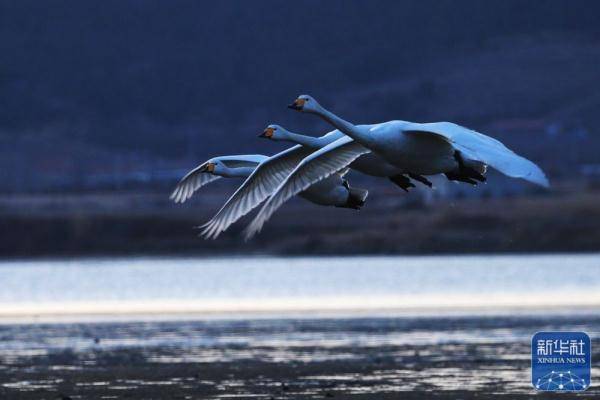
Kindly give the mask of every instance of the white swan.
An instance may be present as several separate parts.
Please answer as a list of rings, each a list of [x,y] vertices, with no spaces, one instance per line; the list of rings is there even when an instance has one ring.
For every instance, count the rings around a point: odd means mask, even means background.
[[[445,173],[450,180],[461,180],[473,183],[484,180],[482,173],[488,165],[510,177],[521,178],[548,188],[549,183],[543,171],[532,162],[514,153],[497,140],[477,132],[449,122],[425,123],[416,123],[405,121],[392,121],[370,126],[356,126],[346,121],[324,108],[314,99],[307,95],[301,95],[289,107],[299,111],[315,114],[364,146],[381,156],[390,163],[410,172],[427,175]]]
[[[210,175],[235,176],[247,177],[246,181],[242,184],[213,218],[202,226],[201,236],[214,239],[232,224],[263,201],[293,169],[311,151],[301,146],[296,146],[271,157],[261,156],[261,161],[256,163],[251,167],[230,169],[225,163],[231,163],[231,157],[241,156],[230,156],[214,158],[194,169],[182,179],[171,196],[175,201],[183,202],[192,195],[195,190],[214,179]],[[343,177],[347,170],[333,174],[298,193],[302,198],[319,205],[359,209],[365,204],[368,194],[368,190],[351,187]],[[206,173],[211,174],[207,177],[203,177]]]
[[[203,186],[222,177],[248,177],[259,163],[270,157],[263,155],[232,155],[211,158],[186,174],[179,182],[170,196],[170,199],[177,203],[182,203],[189,199],[194,193]]]
[[[392,121],[368,127],[356,126],[340,118],[323,108],[310,96],[302,95],[290,107],[297,110],[316,114],[347,135],[324,147],[304,159],[280,185],[247,228],[245,234],[247,239],[259,232],[264,224],[283,202],[307,185],[311,185],[338,170],[345,167],[359,157],[372,151],[380,155],[387,161],[403,170],[419,174],[431,174],[444,173],[451,180],[458,180],[474,184],[478,181],[485,181],[483,175],[488,165],[509,176],[524,179],[548,188],[549,183],[543,171],[532,162],[516,154],[507,148],[499,141],[479,133],[449,122],[422,124],[403,121]]]
[[[407,192],[410,187],[415,186],[405,174],[427,186],[432,188],[432,184],[428,179],[421,175],[411,173],[392,165],[376,154],[371,152],[356,159],[348,167],[364,174],[377,177],[386,177]],[[259,136],[270,140],[290,142],[317,150],[331,143],[340,138],[345,136],[341,131],[335,130],[319,137],[314,137],[306,135],[294,133],[276,124],[269,124]],[[367,127],[372,125],[359,125],[362,127]]]

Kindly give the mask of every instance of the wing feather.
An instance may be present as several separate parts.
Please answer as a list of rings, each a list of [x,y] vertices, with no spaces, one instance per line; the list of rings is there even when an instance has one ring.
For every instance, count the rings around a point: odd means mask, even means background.
[[[251,167],[255,167],[260,163],[270,157],[257,154],[251,155],[232,155],[215,157],[208,160],[192,170],[188,173],[180,180],[171,194],[170,199],[177,203],[182,203],[189,199],[195,192],[203,186],[222,177],[208,173],[202,171],[208,162],[217,160],[223,162],[228,168]]]
[[[298,145],[277,154],[262,162],[246,180],[227,201],[212,219],[200,227],[203,231],[199,234],[208,239],[210,238],[215,239],[222,232],[239,219],[257,206],[268,197],[297,165],[303,159],[314,150]]]
[[[362,155],[371,152],[369,150],[358,143],[353,141],[350,137],[345,136],[317,151],[305,158],[285,179],[262,207],[260,211],[245,230],[245,239],[249,239],[260,231],[264,224],[281,205],[290,198],[345,168],[356,159]]]
[[[193,193],[203,186],[222,177],[210,174],[202,171],[208,162],[207,161],[192,170],[183,177],[176,186],[169,198],[176,203],[183,203],[193,195]]]
[[[541,168],[531,161],[515,153],[499,141],[488,136],[453,123],[447,122],[439,122],[435,123],[410,123],[402,129],[407,133],[435,134],[443,137],[468,158],[482,162],[511,177],[521,178],[544,187],[549,187],[549,181]]]

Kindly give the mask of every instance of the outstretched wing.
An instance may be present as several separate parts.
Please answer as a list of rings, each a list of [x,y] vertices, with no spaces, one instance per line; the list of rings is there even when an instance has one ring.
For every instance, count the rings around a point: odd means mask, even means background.
[[[252,155],[233,155],[214,157],[195,168],[183,177],[176,186],[169,198],[177,203],[182,203],[189,199],[198,189],[207,184],[220,178],[220,176],[215,175],[205,172],[204,169],[209,162],[216,160],[223,162],[228,168],[250,167],[254,167],[269,157],[263,155],[256,154]]]
[[[305,158],[281,184],[264,205],[245,231],[245,238],[249,239],[261,230],[263,225],[280,206],[291,197],[307,189],[318,182],[338,172],[346,167],[356,159],[362,155],[370,152],[370,150],[356,142],[352,138],[345,136],[317,151]]]
[[[246,180],[227,201],[224,205],[210,221],[200,227],[202,230],[201,235],[206,238],[210,238],[214,239],[236,221],[256,207],[269,196],[295,167],[303,159],[314,150],[298,145],[277,154],[262,162]]]
[[[436,123],[410,123],[403,128],[404,133],[425,134],[434,134],[442,137],[449,142],[467,158],[482,162],[511,177],[521,178],[544,187],[549,187],[549,182],[543,171],[533,162],[515,153],[499,141],[483,134],[449,122],[438,122]]]
[[[204,170],[208,162],[207,161],[192,170],[181,179],[170,196],[170,199],[177,203],[183,203],[193,195],[193,193],[205,185],[222,177],[204,172]]]

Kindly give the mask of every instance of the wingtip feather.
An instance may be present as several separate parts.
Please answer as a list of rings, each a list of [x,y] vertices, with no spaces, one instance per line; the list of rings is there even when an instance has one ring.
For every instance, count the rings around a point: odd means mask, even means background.
[[[541,186],[547,189],[550,188],[550,182],[546,175],[542,175],[538,182],[537,183]]]
[[[543,170],[533,162],[529,162],[532,164],[532,170],[524,179],[536,184],[545,188],[549,188],[550,184],[549,180]]]
[[[262,224],[259,225],[257,222],[253,221],[248,226],[248,227],[244,229],[243,234],[244,241],[247,242],[250,240],[260,232],[262,228]]]

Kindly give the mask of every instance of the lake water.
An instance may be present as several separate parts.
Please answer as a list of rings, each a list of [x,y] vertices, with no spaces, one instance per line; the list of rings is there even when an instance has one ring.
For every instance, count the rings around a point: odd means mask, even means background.
[[[59,398],[62,392],[73,398],[266,398],[319,398],[371,394],[376,398],[420,393],[409,398],[428,398],[433,391],[439,398],[483,398],[502,393],[524,400],[534,395],[529,382],[531,336],[537,331],[558,330],[586,331],[594,341],[591,349],[600,349],[600,254],[578,255],[302,258],[138,258],[0,262],[0,398]],[[594,386],[585,393],[591,398],[600,394]],[[596,363],[591,375],[600,374]],[[600,359],[597,350],[591,359]]]
[[[545,309],[555,312],[592,311],[600,309],[600,254],[574,255],[508,255],[397,257],[329,257],[281,258],[259,257],[219,258],[142,258],[9,261],[0,263],[0,320],[67,317],[72,318],[121,316],[129,318],[133,315],[161,318],[191,315],[214,316],[259,314],[265,316],[276,316],[307,313],[312,316],[318,313],[348,315],[481,313],[500,312],[526,312],[536,309]]]

